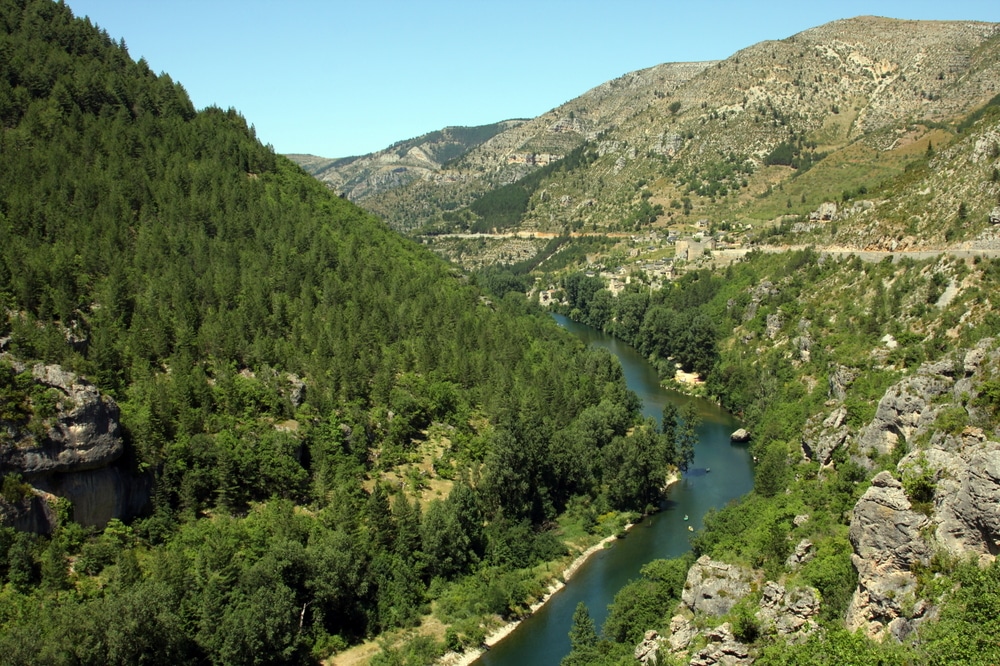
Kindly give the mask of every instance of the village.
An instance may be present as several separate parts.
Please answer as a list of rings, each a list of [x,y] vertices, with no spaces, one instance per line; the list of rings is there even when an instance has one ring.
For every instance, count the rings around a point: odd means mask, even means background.
[[[652,230],[635,234],[623,234],[614,251],[598,257],[588,257],[587,277],[600,277],[611,295],[616,297],[637,280],[651,291],[662,289],[665,283],[670,282],[689,270],[709,266],[724,266],[743,257],[751,249],[740,239],[734,239],[731,231],[711,231],[709,221],[705,218],[694,223],[695,233],[682,235],[678,232]],[[540,304],[547,307],[553,305],[559,291],[553,284],[544,289],[537,289],[538,285],[528,296],[536,296]],[[581,236],[595,234],[572,234]]]

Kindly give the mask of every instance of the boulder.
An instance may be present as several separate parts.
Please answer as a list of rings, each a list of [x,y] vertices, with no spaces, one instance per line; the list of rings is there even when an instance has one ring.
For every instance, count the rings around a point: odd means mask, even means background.
[[[693,611],[715,616],[721,616],[728,612],[739,600],[750,592],[753,575],[750,571],[738,566],[716,561],[704,555],[689,569],[682,596],[682,602]]]
[[[749,655],[749,650],[748,646],[736,640],[731,630],[729,623],[724,624],[709,631],[705,634],[709,644],[693,656],[689,662],[690,666],[712,666],[716,665],[737,666],[753,663],[753,659]]]
[[[749,431],[743,428],[739,428],[731,434],[731,441],[738,443],[744,443],[750,441],[751,437]]]

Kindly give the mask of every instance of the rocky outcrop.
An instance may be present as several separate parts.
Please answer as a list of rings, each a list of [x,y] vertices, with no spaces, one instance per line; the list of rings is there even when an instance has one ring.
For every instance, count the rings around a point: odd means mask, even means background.
[[[988,440],[981,430],[969,427],[959,436],[937,436],[928,448],[912,452],[900,461],[898,468],[903,478],[924,478],[924,483],[933,485],[932,510],[930,520],[934,528],[934,546],[955,557],[963,557],[971,553],[977,554],[986,563],[1000,554],[1000,443]]]
[[[114,465],[103,468],[72,473],[44,476],[33,481],[37,489],[69,501],[72,506],[72,519],[82,525],[104,527],[112,518],[127,519],[142,513],[150,499],[151,489],[151,478],[147,475],[136,474],[124,466]]]
[[[36,489],[33,489],[17,502],[8,502],[5,498],[0,498],[0,525],[13,528],[19,531],[30,532],[42,534],[51,532],[57,523],[56,497]]]
[[[682,602],[692,611],[720,617],[729,612],[736,603],[750,592],[750,585],[754,577],[751,571],[738,566],[715,561],[704,555],[689,569],[682,596]]]
[[[47,533],[54,529],[56,517],[52,506],[56,498],[64,498],[71,504],[73,520],[87,526],[103,526],[112,518],[127,519],[141,512],[149,500],[151,482],[149,476],[133,472],[121,430],[118,404],[84,379],[58,366],[38,364],[30,370],[36,382],[58,393],[55,415],[45,421],[44,435],[8,427],[8,437],[0,446],[0,473],[17,473],[36,490],[37,499],[4,506],[1,517],[3,524],[34,532]],[[24,365],[12,362],[16,372],[24,372]]]
[[[833,409],[828,413],[818,413],[808,419],[803,430],[801,445],[803,455],[807,458],[825,465],[830,464],[833,452],[851,441],[851,431],[847,422],[848,412],[843,403],[848,389],[858,376],[858,371],[838,364],[831,371],[828,382],[828,394],[831,400],[827,404]]]
[[[789,569],[794,569],[811,560],[815,555],[815,550],[813,542],[807,539],[802,539],[797,545],[794,551],[788,557],[785,564]]]
[[[818,591],[811,587],[801,587],[787,592],[783,585],[769,580],[765,585],[759,609],[756,615],[762,631],[773,633],[785,638],[803,639],[813,632],[818,626],[814,619],[820,612],[820,596]]]
[[[738,666],[754,663],[749,654],[749,647],[735,639],[728,622],[723,624],[709,631],[705,635],[708,641],[708,645],[696,653],[689,661],[690,666]]]
[[[636,660],[643,664],[656,665],[658,660],[658,654],[662,641],[657,631],[653,630],[649,630],[644,634],[644,639],[635,649],[633,655]]]
[[[801,445],[803,454],[807,458],[825,465],[830,463],[834,451],[849,441],[850,430],[846,422],[847,410],[842,404],[825,417],[821,414],[809,419],[804,427]]]
[[[933,423],[942,405],[934,403],[934,399],[949,392],[954,384],[954,365],[949,362],[940,362],[923,366],[913,375],[892,386],[880,400],[874,420],[859,431],[858,442],[861,452],[867,454],[875,453],[883,455],[890,452],[901,442],[909,441],[920,429]]]
[[[27,433],[15,432],[10,442],[0,445],[0,471],[18,471],[26,478],[53,473],[89,470],[106,466],[120,457],[124,450],[119,423],[119,408],[113,400],[100,394],[97,387],[56,365],[37,365],[32,368],[32,375],[38,382],[59,392],[57,412],[43,437],[37,440]]]
[[[292,406],[297,409],[305,402],[307,389],[305,383],[301,378],[294,374],[287,374],[287,380],[291,387],[288,396]]]
[[[912,621],[922,617],[927,608],[915,603],[916,578],[912,571],[917,564],[927,566],[931,553],[920,532],[930,523],[928,517],[913,510],[900,482],[886,470],[875,476],[870,487],[856,504],[853,512],[849,536],[855,552],[851,557],[859,578],[858,585],[848,609],[846,621],[849,630],[863,628],[870,637],[881,639],[889,632],[903,637],[912,630]]]
[[[759,306],[766,300],[778,295],[779,291],[772,282],[768,280],[764,280],[750,290],[750,301],[744,313],[743,320],[747,322],[753,320],[757,313]]]
[[[941,483],[940,502],[936,505],[935,518],[939,522],[936,534],[938,543],[953,554],[974,552],[994,558],[1000,554],[1000,443],[993,441],[983,441],[972,445],[962,451],[960,457],[963,467],[959,472]],[[956,485],[955,492],[949,492]]]
[[[682,615],[676,615],[671,618],[670,627],[670,635],[668,641],[671,652],[680,652],[687,649],[693,639],[698,635],[699,631],[693,622],[688,618]]]
[[[916,598],[915,568],[928,565],[935,551],[961,559],[973,553],[985,564],[1000,554],[1000,442],[993,441],[979,428],[967,425],[960,433],[943,431],[935,420],[948,408],[948,423],[961,423],[961,407],[965,408],[964,417],[973,422],[987,416],[977,412],[984,407],[976,400],[984,380],[994,376],[1000,364],[1000,354],[993,339],[984,339],[959,359],[926,364],[914,374],[890,388],[880,402],[876,417],[858,436],[863,451],[885,453],[901,442],[926,441],[902,457],[894,475],[887,471],[880,472],[853,509],[850,536],[855,552],[852,559],[860,579],[845,619],[849,628],[862,628],[873,638],[893,636],[901,640],[935,611],[929,600]]]
[[[846,389],[852,384],[859,374],[857,370],[840,365],[837,365],[834,369],[829,378],[828,382],[829,386],[828,393],[831,398],[841,403],[846,398]]]

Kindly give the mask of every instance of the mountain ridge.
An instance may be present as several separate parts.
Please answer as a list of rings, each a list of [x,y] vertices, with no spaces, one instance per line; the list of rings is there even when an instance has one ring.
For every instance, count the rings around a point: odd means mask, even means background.
[[[567,154],[582,147],[595,158],[570,169],[558,169],[531,187],[513,230],[563,231],[634,231],[637,227],[664,228],[702,218],[714,223],[742,217],[751,224],[764,224],[784,213],[764,200],[772,191],[784,188],[825,158],[854,165],[845,173],[812,187],[791,204],[791,213],[804,214],[849,189],[870,189],[913,160],[900,152],[902,142],[924,146],[950,139],[936,128],[970,113],[1000,92],[998,24],[973,21],[915,21],[875,17],[855,17],[813,27],[781,40],[766,41],[743,48],[725,60],[700,63],[669,63],[626,74],[474,147],[429,180],[415,181],[356,200],[405,234],[425,230],[464,232],[480,216],[468,207],[488,193],[537,172],[542,165],[511,159],[515,153]],[[797,165],[775,153],[785,145]]]

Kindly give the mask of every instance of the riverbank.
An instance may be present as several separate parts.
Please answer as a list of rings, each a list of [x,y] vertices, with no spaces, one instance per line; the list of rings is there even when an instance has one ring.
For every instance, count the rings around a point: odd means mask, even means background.
[[[469,666],[482,656],[486,651],[494,646],[512,633],[518,625],[537,611],[556,593],[563,588],[572,577],[591,556],[605,548],[620,537],[613,535],[605,538],[585,550],[573,560],[560,576],[551,583],[542,598],[529,607],[529,612],[523,617],[508,623],[490,633],[483,641],[483,648],[467,650],[463,653],[449,652],[442,656],[437,663],[443,666]],[[630,523],[623,528],[626,532],[634,526]]]
[[[578,570],[595,554],[603,550],[620,537],[620,535],[613,535],[604,538],[581,552],[557,578],[552,581],[541,599],[530,606],[527,614],[517,620],[508,623],[490,633],[484,640],[481,648],[468,650],[462,653],[450,652],[442,656],[437,662],[440,666],[470,666],[486,652],[511,634],[522,622],[540,609],[559,591],[564,588]],[[667,479],[663,490],[667,490],[681,479],[680,473],[674,470]],[[627,533],[635,523],[627,523],[623,531]]]

